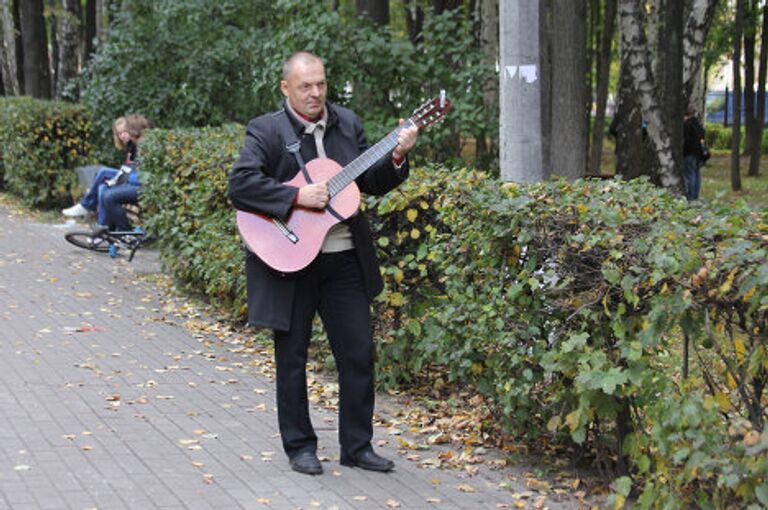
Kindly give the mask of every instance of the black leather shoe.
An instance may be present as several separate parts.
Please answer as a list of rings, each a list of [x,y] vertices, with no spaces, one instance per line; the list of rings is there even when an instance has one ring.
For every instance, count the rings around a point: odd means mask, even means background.
[[[366,470],[381,472],[388,472],[394,469],[394,463],[391,461],[382,457],[370,450],[364,450],[355,457],[349,456],[342,453],[340,460],[341,465],[353,467],[359,467]]]
[[[300,452],[290,459],[290,465],[293,470],[304,474],[317,475],[323,472],[322,466],[316,454],[312,452]]]

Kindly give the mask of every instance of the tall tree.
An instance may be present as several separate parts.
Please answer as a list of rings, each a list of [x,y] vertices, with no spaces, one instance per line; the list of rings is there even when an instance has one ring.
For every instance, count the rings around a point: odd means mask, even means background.
[[[51,94],[55,97],[57,82],[59,62],[59,46],[58,23],[58,17],[61,10],[61,0],[47,0],[47,12],[44,13],[44,19],[46,26],[46,33],[48,37],[50,53],[50,58],[48,67],[51,79]]]
[[[476,5],[476,14],[478,30],[478,44],[482,49],[487,65],[494,69],[498,66],[499,48],[499,0],[479,0]],[[488,81],[483,87],[484,106],[488,116],[488,122],[496,122],[498,113],[499,95],[498,78]],[[492,139],[488,139],[479,136],[476,142],[476,164],[482,168],[487,168],[490,164],[490,160],[496,152]]]
[[[51,80],[49,68],[47,37],[43,12],[43,0],[26,0],[20,2],[21,30],[23,45],[24,79],[24,88],[25,94],[39,98],[51,98]]]
[[[95,50],[95,42],[97,35],[97,0],[86,0],[85,13],[84,17],[85,21],[83,25],[84,54],[83,62],[87,62],[91,57]]]
[[[463,6],[463,0],[429,0],[430,7],[431,7],[437,15],[443,12],[448,10],[452,10]]]
[[[742,89],[744,96],[744,112],[745,122],[744,153],[749,154],[752,140],[754,136],[755,122],[755,93],[754,89],[755,81],[755,52],[757,8],[757,0],[745,0],[744,10],[743,41],[744,63],[744,81]]]
[[[750,160],[748,176],[758,176],[762,150],[762,140],[765,122],[766,80],[768,72],[767,66],[768,62],[768,1],[763,5],[762,14],[762,22],[761,39],[759,59],[757,101],[755,130],[753,134],[754,138],[751,147]]]
[[[539,74],[540,69],[539,28],[539,0],[530,0],[525,2],[500,1],[500,65],[501,69],[500,84],[500,152],[501,176],[504,181],[533,182],[542,180],[546,177],[542,163],[542,152],[541,105],[542,95]]]
[[[377,24],[384,26],[389,25],[389,0],[356,0],[357,11],[358,15],[372,21]]]
[[[646,20],[644,0],[621,0],[618,7],[620,26],[623,65],[627,65],[637,93],[637,99],[641,107],[648,134],[658,160],[658,180],[662,186],[678,191],[682,190],[682,181],[675,165],[670,134],[662,113],[660,100],[657,95],[657,84],[654,78],[645,30]]]
[[[644,175],[648,175],[649,157],[652,153],[648,147],[646,131],[643,127],[643,119],[642,110],[638,100],[630,65],[621,45],[619,51],[620,62],[617,107],[609,131],[615,138],[616,148],[616,174],[628,180]]]
[[[2,76],[4,88],[4,94],[9,95],[20,95],[20,84],[17,72],[18,67],[17,58],[15,36],[16,29],[12,12],[9,4],[11,0],[0,0],[0,31],[2,34],[2,39],[0,42],[0,56],[2,68]]]
[[[63,11],[59,17],[59,58],[58,77],[55,98],[60,99],[63,97],[64,91],[68,83],[77,76],[79,68],[79,62],[78,60],[81,41],[80,34],[82,10],[80,0],[62,0]]]
[[[423,40],[422,29],[423,31],[424,11],[417,0],[403,0],[403,7],[405,11],[406,26],[410,41],[415,45],[419,44]]]
[[[704,103],[693,96],[694,84],[703,79],[702,71],[702,64],[707,36],[712,26],[719,0],[694,0],[685,23],[683,46],[683,94],[687,104],[700,114],[703,113],[700,106]]]
[[[684,1],[670,1],[665,5],[664,14],[663,46],[658,58],[664,62],[663,67],[664,73],[660,88],[662,95],[662,113],[669,133],[673,163],[676,172],[681,176],[683,171],[683,131],[684,103],[682,91],[683,83],[683,74],[682,70],[683,48]]]
[[[551,148],[550,157],[552,173],[571,179],[582,178],[585,173],[586,164],[587,124],[587,59],[586,20],[587,8],[585,0],[553,0],[553,25],[558,30],[553,30],[551,88],[552,107],[551,116]]]
[[[741,191],[740,162],[741,122],[741,64],[743,24],[745,0],[736,0],[736,9],[734,25],[732,62],[733,76],[733,115],[731,153],[731,186],[733,191]]]
[[[601,33],[599,55],[597,61],[596,100],[596,110],[594,128],[592,136],[590,164],[588,174],[593,175],[601,175],[601,161],[603,146],[603,137],[605,122],[605,113],[608,95],[612,44],[615,31],[615,23],[617,8],[617,0],[606,0],[603,17],[603,25]]]

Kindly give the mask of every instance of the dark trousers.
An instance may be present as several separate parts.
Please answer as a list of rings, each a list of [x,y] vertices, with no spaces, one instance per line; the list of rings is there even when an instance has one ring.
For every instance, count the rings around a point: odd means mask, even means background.
[[[122,205],[126,203],[137,203],[140,185],[131,183],[123,183],[110,187],[104,186],[99,195],[100,205],[99,203],[100,211],[104,211],[104,224],[115,230],[122,231],[126,231],[131,229],[130,222]]]
[[[354,250],[321,255],[297,277],[290,331],[275,331],[275,354],[277,369],[277,397],[279,426],[285,451],[290,458],[302,451],[316,452],[317,439],[309,417],[306,376],[307,353],[315,312],[319,313],[328,336],[339,374],[339,440],[342,452],[348,455],[355,455],[369,447],[372,436],[372,417],[374,405],[374,373],[372,332],[369,303],[364,292],[362,277]]]

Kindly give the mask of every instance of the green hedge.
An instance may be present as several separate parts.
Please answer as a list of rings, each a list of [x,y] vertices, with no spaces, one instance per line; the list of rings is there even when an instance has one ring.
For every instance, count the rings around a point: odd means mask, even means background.
[[[26,97],[14,98],[0,98],[0,173],[6,189],[21,199],[28,206],[43,208],[55,208],[70,205],[77,186],[77,177],[73,169],[90,162],[92,131],[88,114],[82,106],[59,102],[38,100]]]
[[[707,124],[705,138],[709,148],[713,150],[730,151],[733,130],[732,127],[726,127],[719,124]],[[761,149],[762,154],[768,154],[768,130],[765,130],[763,134]],[[740,151],[744,151],[745,133],[744,129],[742,126],[741,133]]]
[[[227,180],[232,164],[238,155],[244,139],[244,127],[237,125],[230,125],[220,128],[182,129],[172,130],[154,129],[147,132],[141,142],[142,168],[142,189],[141,200],[148,232],[156,234],[164,263],[176,277],[203,293],[215,304],[241,317],[245,317],[245,285],[241,242],[235,226],[233,210],[226,199]]]
[[[764,435],[763,389],[768,382],[768,216],[740,206],[696,208],[645,181],[558,181],[526,185],[502,185],[482,173],[450,168],[416,168],[408,182],[386,197],[366,198],[365,211],[372,217],[387,289],[375,302],[379,380],[385,387],[430,382],[434,388],[471,387],[492,402],[504,430],[519,437],[572,446],[603,460],[620,476],[615,483],[614,503],[620,505],[635,487],[640,509],[768,505],[768,436]],[[143,200],[149,214],[149,226],[160,238],[163,259],[173,273],[239,318],[245,317],[243,254],[226,194],[226,177],[242,143],[242,126],[221,129],[150,131],[142,148],[146,176]],[[683,378],[685,338],[688,342],[689,374]]]

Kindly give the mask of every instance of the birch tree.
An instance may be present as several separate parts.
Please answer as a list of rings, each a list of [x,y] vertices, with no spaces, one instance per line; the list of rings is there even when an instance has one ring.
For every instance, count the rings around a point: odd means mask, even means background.
[[[694,0],[690,11],[685,21],[683,44],[683,92],[686,103],[699,113],[702,113],[700,103],[693,95],[695,83],[702,79],[702,63],[706,39],[712,25],[719,0]]]
[[[5,94],[17,96],[21,94],[19,79],[17,72],[18,67],[16,50],[15,33],[15,26],[10,4],[10,0],[0,0],[0,32],[2,32],[2,41],[0,41],[0,58],[2,66],[2,76]]]
[[[757,99],[756,116],[756,123],[753,135],[754,137],[751,148],[748,176],[759,176],[759,169],[762,151],[762,140],[764,128],[766,89],[766,80],[768,72],[767,66],[768,62],[768,1],[763,5],[762,14],[762,21],[761,40],[759,58]]]
[[[77,76],[79,65],[79,52],[81,41],[80,34],[82,10],[80,0],[62,0],[62,4],[64,9],[59,18],[59,27],[58,31],[59,39],[59,63],[57,77],[57,84],[55,95],[56,99],[62,99],[66,86],[71,80]]]
[[[647,128],[648,137],[655,151],[658,162],[658,181],[662,186],[678,191],[682,189],[682,181],[676,167],[673,155],[672,140],[662,112],[656,84],[651,66],[651,60],[645,31],[646,17],[643,0],[620,0],[618,7],[620,24],[620,42],[622,49],[622,65],[628,66],[627,71],[632,78],[637,97]]]

